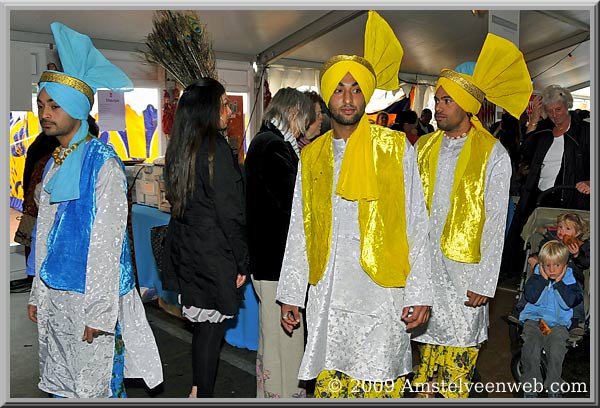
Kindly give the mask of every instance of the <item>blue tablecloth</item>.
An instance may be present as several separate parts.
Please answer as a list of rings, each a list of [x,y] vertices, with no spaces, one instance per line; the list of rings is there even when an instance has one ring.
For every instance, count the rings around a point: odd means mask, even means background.
[[[227,323],[229,327],[225,334],[225,341],[230,345],[241,348],[245,348],[256,351],[258,347],[259,325],[258,299],[253,288],[249,275],[245,287],[245,299],[240,305],[239,312],[237,316]]]
[[[160,277],[152,251],[150,236],[151,227],[168,224],[170,219],[170,214],[160,211],[156,208],[134,204],[132,208],[132,225],[134,246],[138,280],[140,288],[147,288],[155,291],[161,299],[171,304],[177,304],[177,294],[175,293],[163,290]]]
[[[150,236],[150,230],[153,226],[169,224],[170,214],[160,211],[156,208],[135,204],[132,208],[132,224],[138,280],[141,288],[154,289],[162,300],[173,305],[178,305],[177,294],[163,289],[151,247]],[[240,306],[239,314],[231,321],[227,323],[229,327],[225,335],[225,340],[231,345],[252,350],[257,350],[258,344],[258,300],[248,277],[245,289],[245,300]]]

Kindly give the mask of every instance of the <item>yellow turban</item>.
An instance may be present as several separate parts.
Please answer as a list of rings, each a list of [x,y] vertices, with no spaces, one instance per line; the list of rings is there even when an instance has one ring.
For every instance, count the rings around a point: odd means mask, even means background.
[[[368,103],[376,87],[376,74],[371,64],[364,58],[358,56],[338,55],[331,58],[326,62],[321,71],[321,93],[328,106],[330,98],[341,80],[347,73],[351,74],[359,85],[365,98],[365,102]]]
[[[502,108],[518,119],[528,105],[533,89],[531,78],[521,51],[511,42],[501,37],[488,33],[476,63],[472,76],[447,69],[442,69],[436,86],[436,90],[441,86],[458,104],[462,109],[475,115],[479,112],[484,98]]]
[[[403,51],[399,41],[388,23],[377,13],[373,11],[369,11],[365,29],[364,48],[364,57],[353,55],[338,55],[331,58],[325,63],[321,71],[320,89],[323,98],[329,107],[329,101],[339,83],[347,73],[350,73],[359,85],[367,104],[372,96],[375,89],[394,90],[399,88],[398,77]],[[365,199],[369,200],[378,199],[378,192],[375,174],[370,127],[366,115],[363,116],[348,142],[340,173],[336,193],[349,200]]]
[[[324,100],[329,104],[329,100],[339,82],[347,73],[351,73],[354,78],[360,86],[367,104],[371,98],[375,88],[386,90],[395,90],[399,88],[398,76],[401,60],[403,56],[403,50],[400,43],[388,23],[375,11],[369,11],[365,29],[364,46],[364,57],[344,55],[337,55],[329,59],[323,66],[321,70],[321,94]]]

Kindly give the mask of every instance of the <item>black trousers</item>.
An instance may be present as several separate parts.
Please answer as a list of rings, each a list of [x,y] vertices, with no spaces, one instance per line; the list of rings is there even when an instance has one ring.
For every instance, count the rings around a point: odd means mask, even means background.
[[[193,386],[197,386],[197,398],[211,398],[213,394],[216,375],[222,343],[226,329],[226,321],[219,323],[210,323],[208,322],[194,323],[192,345]]]

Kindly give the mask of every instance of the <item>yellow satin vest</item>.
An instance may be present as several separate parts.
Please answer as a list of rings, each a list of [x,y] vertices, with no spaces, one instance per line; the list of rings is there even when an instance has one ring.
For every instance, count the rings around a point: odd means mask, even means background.
[[[497,140],[489,132],[472,127],[468,135],[457,162],[450,200],[450,207],[441,238],[440,246],[445,256],[454,261],[466,263],[479,263],[481,259],[480,245],[482,232],[485,221],[485,212],[484,195],[486,170],[489,157],[493,147]],[[438,160],[444,131],[439,130],[419,138],[417,146],[418,166],[423,186],[427,208],[430,215]]]
[[[358,217],[361,241],[360,265],[376,283],[383,287],[404,287],[408,275],[410,271],[408,242],[406,232],[404,177],[402,162],[406,140],[404,133],[398,132],[378,126],[371,126],[370,133],[373,143],[374,162],[379,193],[379,199],[368,201],[360,198],[358,205]],[[301,153],[304,222],[309,268],[309,283],[315,285],[323,276],[331,250],[332,218],[332,206],[334,163],[332,141],[333,131],[330,130],[304,148]]]

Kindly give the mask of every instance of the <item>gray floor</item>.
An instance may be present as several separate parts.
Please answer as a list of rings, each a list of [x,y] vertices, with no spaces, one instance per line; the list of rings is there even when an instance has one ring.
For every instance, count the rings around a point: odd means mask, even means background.
[[[191,361],[191,334],[184,321],[165,312],[153,303],[145,304],[148,318],[156,338],[162,360],[164,382],[152,391],[146,388],[143,381],[126,379],[126,390],[129,398],[186,398],[190,391]],[[35,324],[28,320],[26,314],[26,306],[29,295],[28,293],[10,293],[10,325],[11,329],[10,344],[10,398],[47,398],[47,394],[37,388],[38,375],[38,357],[37,330]],[[214,396],[218,398],[254,398],[256,394],[255,359],[256,353],[246,349],[241,349],[225,344],[222,349],[221,358],[218,370]]]
[[[154,303],[147,303],[146,310],[148,318],[157,340],[163,364],[164,383],[154,390],[148,390],[141,381],[127,380],[126,385],[129,398],[186,398],[190,390],[191,362],[191,334],[185,322],[165,312]],[[26,304],[30,293],[11,293],[10,298],[10,326],[11,330],[10,349],[10,398],[45,398],[48,396],[37,388],[38,372],[38,354],[36,326],[26,318]],[[514,383],[509,367],[512,354],[505,317],[513,305],[516,285],[514,281],[508,281],[500,284],[490,308],[490,320],[489,339],[481,349],[477,365],[477,380],[484,383]],[[237,348],[225,344],[221,354],[221,361],[218,370],[214,397],[219,398],[254,398],[256,393],[254,364],[256,352]],[[570,382],[584,382],[587,392],[570,393],[565,396],[575,398],[590,398],[590,353],[589,336],[587,336],[579,347],[569,350],[565,360],[563,375],[564,380]],[[472,393],[472,398],[515,398],[521,395],[497,389],[490,392]]]

